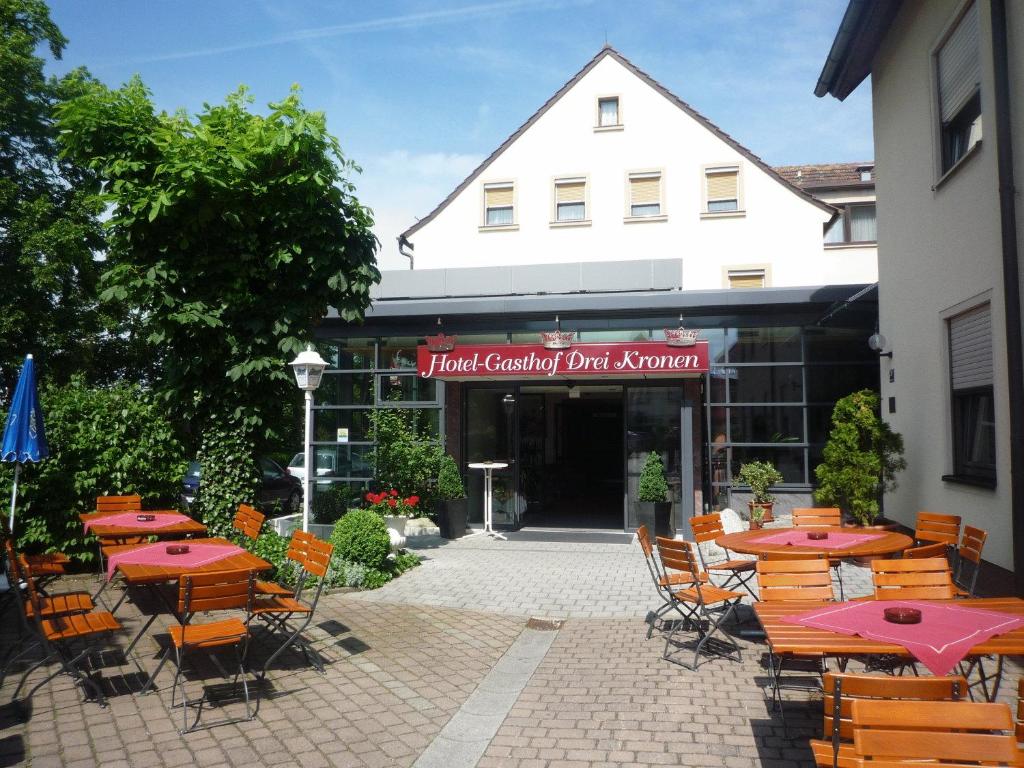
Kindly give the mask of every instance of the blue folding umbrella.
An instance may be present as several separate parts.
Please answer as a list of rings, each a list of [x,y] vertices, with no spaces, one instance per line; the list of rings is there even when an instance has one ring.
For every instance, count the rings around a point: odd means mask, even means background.
[[[13,532],[16,498],[21,464],[28,461],[36,462],[48,456],[48,450],[42,416],[37,396],[33,357],[28,354],[21,372],[8,415],[0,449],[0,462],[15,462],[14,481],[11,500],[9,526]]]

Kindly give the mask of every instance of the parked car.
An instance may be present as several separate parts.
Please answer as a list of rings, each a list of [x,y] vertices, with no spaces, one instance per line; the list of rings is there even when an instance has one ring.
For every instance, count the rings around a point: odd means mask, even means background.
[[[334,452],[316,452],[316,476],[320,478],[336,474],[335,469],[335,464],[336,458]],[[304,457],[304,453],[299,453],[295,454],[289,463],[287,470],[290,475],[299,479],[300,483],[304,481],[305,474]],[[321,480],[318,484],[324,484],[330,481]]]
[[[262,456],[257,458],[257,463],[261,473],[261,480],[258,492],[258,502],[265,507],[271,507],[276,501],[280,504],[283,511],[288,514],[302,512],[302,481],[291,475],[273,460]],[[190,506],[194,501],[200,485],[201,477],[201,467],[199,462],[191,461],[183,481],[181,499],[186,506]]]

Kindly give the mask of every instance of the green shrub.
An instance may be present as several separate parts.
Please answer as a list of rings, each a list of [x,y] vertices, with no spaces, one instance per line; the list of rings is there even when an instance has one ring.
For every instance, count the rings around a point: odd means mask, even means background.
[[[201,478],[195,505],[202,521],[206,525],[211,536],[228,536],[232,530],[232,522],[240,503],[255,503],[260,476],[255,459],[255,448],[251,435],[233,415],[220,414],[211,416],[203,432],[201,445],[197,459],[201,466]]]
[[[353,502],[361,496],[358,491],[343,483],[333,483],[329,485],[314,484],[312,495],[311,512],[314,522],[322,524],[333,524],[343,516],[347,509],[354,506]]]
[[[395,489],[402,497],[417,496],[422,500],[422,512],[429,515],[434,513],[435,494],[432,481],[437,477],[443,452],[425,426],[417,421],[422,417],[415,411],[396,409],[382,409],[370,413],[376,436],[377,446],[374,456],[375,477],[379,487],[385,489]]]
[[[164,406],[155,402],[148,391],[137,385],[119,384],[107,387],[89,387],[78,377],[65,386],[43,389],[41,403],[51,456],[41,462],[22,466],[15,521],[18,546],[28,551],[62,551],[82,561],[91,561],[96,555],[94,537],[84,535],[78,513],[94,510],[96,496],[138,494],[149,506],[176,507],[186,467],[184,448],[176,437]],[[0,495],[9,500],[14,468],[6,463],[0,471]]]
[[[660,454],[656,451],[650,451],[647,456],[639,478],[637,497],[640,502],[653,502],[658,503],[665,502],[669,491],[669,487],[665,475],[664,467]]]
[[[390,549],[390,541],[385,523],[381,516],[368,510],[353,509],[349,511],[335,524],[330,540],[335,548],[335,553],[344,560],[360,564],[372,569],[384,569]]]
[[[271,563],[274,567],[272,578],[283,583],[294,583],[296,575],[294,564],[286,558],[289,540],[272,530],[264,530],[252,544],[250,551],[255,555]]]
[[[392,562],[393,568],[400,574],[421,564],[422,558],[418,555],[408,552],[401,552],[397,554]]]
[[[815,471],[819,486],[814,495],[816,502],[825,506],[837,506],[863,525],[871,525],[879,514],[879,498],[882,492],[895,488],[895,474],[905,468],[902,435],[894,432],[879,416],[879,395],[871,390],[864,390],[850,394],[838,401],[834,408],[831,421],[832,426],[823,454],[823,461]]]
[[[440,460],[440,464],[438,472],[436,490],[438,499],[447,501],[465,498],[465,491],[463,481],[454,458],[448,454],[444,454]]]
[[[752,494],[754,504],[769,504],[774,502],[775,498],[769,491],[770,487],[783,481],[783,476],[770,462],[756,460],[741,464],[735,483],[749,486]]]

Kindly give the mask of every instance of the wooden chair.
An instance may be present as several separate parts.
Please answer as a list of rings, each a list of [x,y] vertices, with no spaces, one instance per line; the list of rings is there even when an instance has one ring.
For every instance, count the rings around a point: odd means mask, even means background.
[[[265,519],[265,515],[250,505],[242,503],[239,507],[233,522],[233,529],[251,541],[255,541],[258,537],[263,523]]]
[[[1018,742],[1024,742],[1024,677],[1018,679],[1015,734]]]
[[[273,629],[287,634],[286,638],[264,663],[260,677],[264,679],[273,661],[288,648],[294,645],[302,652],[307,662],[313,665],[320,674],[325,674],[323,659],[303,634],[313,620],[329,569],[334,547],[329,543],[312,536],[306,543],[306,551],[302,561],[302,575],[292,596],[271,595],[254,601],[249,619],[258,618],[265,621]],[[307,601],[302,598],[307,575],[316,578],[317,582],[312,600]],[[303,621],[294,627],[290,622],[295,617],[301,617]]]
[[[101,513],[142,512],[142,498],[138,495],[125,495],[123,496],[100,496],[96,498],[96,511]],[[121,545],[146,543],[149,539],[144,535],[116,538],[97,536],[99,551],[99,561],[100,571],[104,571],[108,548]]]
[[[659,597],[665,603],[655,611],[649,612],[645,620],[648,625],[647,639],[651,638],[656,622],[672,610],[678,610],[676,603],[671,599],[670,588],[676,586],[693,584],[692,574],[675,571],[669,572],[660,564],[657,558],[646,525],[641,525],[637,530],[636,535],[646,562],[647,567]],[[706,574],[701,574],[701,582],[707,582]]]
[[[824,716],[823,739],[811,739],[809,743],[817,766],[821,768],[861,768],[861,763],[854,750],[851,710],[854,701],[863,699],[930,701],[957,701],[963,698],[969,687],[964,677],[896,677],[885,675],[826,673],[823,678]]]
[[[842,527],[842,513],[840,508],[792,508],[792,527]]]
[[[725,580],[717,586],[727,590],[734,586],[743,588],[753,599],[758,599],[750,584],[755,577],[755,565],[756,561],[736,558],[724,547],[725,558],[711,563],[705,558],[703,550],[698,546],[697,551],[704,571],[712,576],[716,573],[726,575]],[[689,520],[697,545],[713,541],[725,534],[718,512],[706,515],[693,517]]]
[[[69,614],[52,614],[47,617],[42,598],[35,587],[30,566],[22,560],[21,565],[36,631],[44,651],[42,658],[30,666],[23,674],[12,696],[12,703],[18,702],[18,697],[30,674],[39,667],[51,661],[59,661],[59,668],[39,681],[26,695],[26,699],[30,700],[35,691],[61,673],[66,673],[88,690],[101,706],[106,706],[106,699],[100,686],[81,670],[80,664],[88,659],[100,639],[122,629],[120,624],[109,612],[96,610]]]
[[[172,688],[172,708],[179,706],[175,702],[179,681],[181,686],[183,721],[179,733],[184,734],[198,729],[205,695],[191,701],[187,699],[182,678],[184,665],[189,654],[195,651],[203,651],[213,659],[216,652],[229,648],[234,651],[237,664],[234,684],[241,675],[246,709],[245,722],[253,718],[245,667],[250,632],[246,622],[237,617],[199,624],[191,623],[193,616],[200,612],[240,609],[251,615],[255,591],[255,576],[253,571],[237,570],[183,575],[179,581],[177,611],[181,625],[169,628],[170,642],[141,694],[147,692],[173,651],[177,668]],[[189,726],[188,707],[197,707],[196,720]],[[242,718],[219,724],[243,722]],[[258,706],[260,692],[257,685],[256,702]]]
[[[948,545],[940,542],[909,548],[903,551],[902,555],[903,559],[914,559],[945,558],[948,553]]]
[[[944,558],[928,558],[926,559],[900,559],[896,560],[876,559],[871,562],[875,600],[904,599],[952,599],[955,593],[948,561]]]
[[[920,543],[930,543],[941,542],[953,547],[958,545],[961,520],[960,516],[921,511],[917,514],[914,538]]]
[[[697,636],[694,648],[694,661],[691,665],[672,657],[682,648],[677,644],[675,652],[670,652],[675,636],[679,630],[679,622],[675,623],[671,632],[667,635],[663,658],[692,670],[697,670],[701,653],[742,661],[739,645],[729,636],[718,637],[722,624],[732,617],[736,607],[744,597],[742,593],[725,589],[710,583],[702,584],[700,580],[700,562],[697,545],[693,542],[679,541],[658,536],[656,540],[660,559],[665,568],[691,574],[692,586],[670,589],[671,599],[678,604],[684,617],[689,614],[694,619],[691,624],[695,629]]]
[[[937,761],[928,765],[948,765],[981,764],[993,766],[1024,766],[1024,755],[1017,744],[1011,710],[1006,704],[950,701],[895,701],[880,699],[862,699],[852,702],[851,711],[853,730],[854,753],[872,766],[919,765],[922,760]]]
[[[297,586],[305,582],[306,575],[304,571],[305,558],[309,550],[310,541],[317,539],[313,534],[296,529],[291,536],[286,554],[286,563],[290,568],[290,574],[277,582],[261,580],[257,579],[255,587],[257,596],[275,595],[288,597],[295,595]]]
[[[762,601],[767,602],[819,600],[823,602],[835,600],[829,561],[822,557],[786,560],[759,560],[756,566],[759,593]],[[781,692],[783,687],[807,690],[807,685],[784,684],[782,675],[789,662],[789,669],[815,675],[815,689],[825,671],[824,655],[811,653],[797,655],[789,654],[776,655],[769,645],[769,674],[773,708],[781,713],[785,724]],[[800,664],[799,668],[793,666],[794,662]]]
[[[39,580],[53,578],[65,575],[67,565],[71,562],[71,558],[62,552],[31,554],[18,553],[32,568],[33,574],[37,581],[37,587],[41,590]],[[6,520],[0,525],[0,531],[5,540],[14,540]]]
[[[980,569],[981,555],[988,534],[984,530],[970,526],[964,526],[962,540],[957,552],[956,567],[954,573],[954,584],[957,589],[959,596],[975,597],[976,583]]]

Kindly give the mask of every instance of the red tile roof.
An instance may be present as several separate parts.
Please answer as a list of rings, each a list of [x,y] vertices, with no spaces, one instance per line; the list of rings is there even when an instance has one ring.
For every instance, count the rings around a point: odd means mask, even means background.
[[[775,167],[774,170],[787,181],[801,189],[832,188],[874,185],[875,175],[873,162],[856,162],[809,165],[800,165]],[[862,171],[871,171],[871,179],[867,182],[861,178]]]

